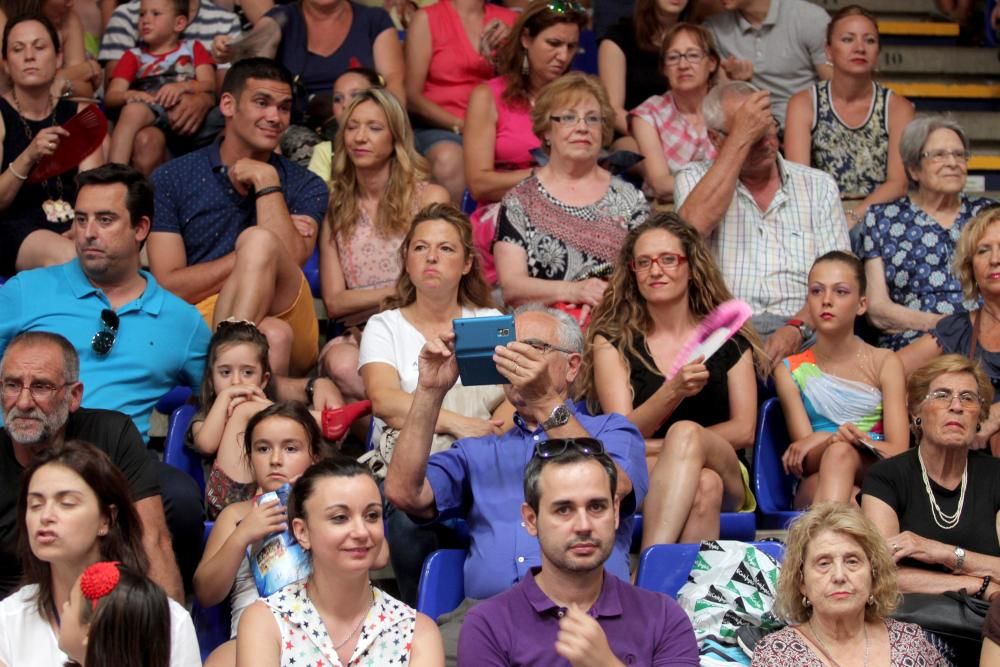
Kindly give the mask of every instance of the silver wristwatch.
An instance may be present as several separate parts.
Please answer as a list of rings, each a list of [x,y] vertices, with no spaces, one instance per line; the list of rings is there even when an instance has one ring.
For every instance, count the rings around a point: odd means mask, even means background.
[[[564,425],[568,423],[570,416],[570,412],[563,403],[555,408],[547,419],[540,425],[543,430],[547,431]]]
[[[954,554],[956,559],[955,563],[955,567],[953,569],[956,573],[961,572],[966,556],[966,552],[961,546],[956,546],[954,549]]]

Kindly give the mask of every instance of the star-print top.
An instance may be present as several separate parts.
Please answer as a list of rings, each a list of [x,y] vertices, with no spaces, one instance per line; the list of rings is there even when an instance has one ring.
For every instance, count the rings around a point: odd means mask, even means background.
[[[282,642],[281,667],[379,667],[389,665],[409,665],[417,611],[378,589],[374,589],[374,601],[363,623],[358,640],[348,664],[343,666],[319,614],[308,595],[308,583],[299,582],[285,588],[263,600],[271,609],[279,628]]]

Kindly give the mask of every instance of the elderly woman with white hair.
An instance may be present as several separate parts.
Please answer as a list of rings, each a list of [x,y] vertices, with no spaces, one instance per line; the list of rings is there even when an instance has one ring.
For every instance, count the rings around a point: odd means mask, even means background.
[[[855,251],[864,262],[868,285],[869,319],[883,332],[879,346],[899,349],[935,327],[944,316],[963,310],[962,284],[949,268],[961,230],[980,211],[997,203],[987,198],[971,198],[964,194],[970,145],[962,127],[949,116],[930,115],[917,117],[904,129],[899,149],[911,191],[908,195],[889,203],[871,205],[862,223]]]

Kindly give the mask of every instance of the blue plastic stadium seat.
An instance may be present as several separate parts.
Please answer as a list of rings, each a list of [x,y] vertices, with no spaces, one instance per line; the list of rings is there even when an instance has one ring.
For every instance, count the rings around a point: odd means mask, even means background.
[[[158,412],[164,415],[170,415],[179,407],[183,405],[189,400],[192,395],[192,391],[189,387],[181,386],[176,386],[163,396],[159,400],[154,408]]]
[[[467,552],[459,549],[445,549],[435,551],[426,558],[422,570],[417,593],[417,610],[436,620],[440,616],[457,608],[464,599],[464,564]]]
[[[466,189],[463,194],[461,205],[461,211],[467,215],[471,215],[476,209],[478,205],[476,200],[472,196],[470,192]]]
[[[754,460],[752,486],[757,501],[761,527],[765,529],[783,529],[802,513],[793,509],[793,487],[795,479],[784,472],[781,461],[782,455],[791,442],[778,398],[766,400],[760,409],[754,452]]]
[[[320,270],[319,261],[319,251],[317,247],[305,264],[302,269],[309,285],[314,298],[321,298]]]
[[[220,645],[230,639],[231,621],[230,603],[228,597],[224,602],[205,609],[195,598],[192,608],[191,614],[199,644],[201,656],[203,662],[207,659],[208,655]],[[209,535],[215,523],[207,520],[204,525],[202,548],[203,552]]]
[[[197,483],[203,495],[205,490],[205,481],[202,457],[196,452],[187,447],[185,443],[185,436],[196,410],[195,406],[187,404],[175,409],[170,417],[164,448],[164,462],[189,474]]]
[[[700,544],[674,544],[654,545],[641,554],[636,579],[636,585],[642,588],[663,593],[676,599],[677,593],[686,582],[699,550]],[[783,556],[783,545],[776,542],[754,542],[753,545],[780,561]]]
[[[721,514],[720,533],[720,539],[728,540],[751,541],[756,537],[756,519],[753,512],[725,512]],[[643,527],[643,513],[635,513],[631,549],[631,553],[640,553]]]
[[[580,34],[580,40],[579,49],[571,65],[571,69],[593,75],[597,75],[598,71],[598,51],[596,37],[593,30],[585,29]]]

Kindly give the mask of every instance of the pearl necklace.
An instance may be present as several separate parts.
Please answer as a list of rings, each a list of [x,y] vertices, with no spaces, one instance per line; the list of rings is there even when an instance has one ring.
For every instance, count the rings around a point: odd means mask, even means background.
[[[922,455],[918,446],[917,454],[923,483],[930,504],[932,517],[936,525],[943,530],[953,529],[959,523],[964,504],[967,483],[968,461],[966,462],[961,481],[959,500],[956,511],[950,515],[942,511],[938,504],[930,483]]]
[[[825,657],[832,663],[832,667],[840,667],[830,654],[829,650],[813,626],[810,619],[808,623],[811,633],[818,643]],[[864,667],[868,667],[869,661],[869,651],[870,647],[869,638],[867,630],[867,624],[863,624],[864,642]]]

